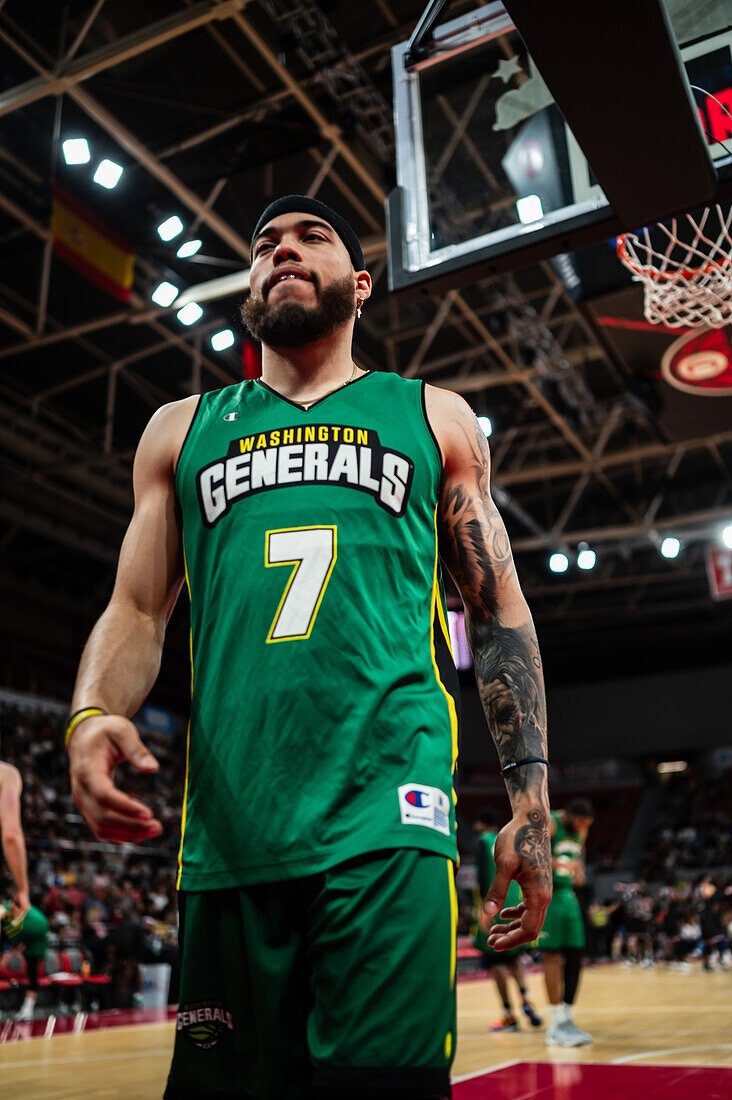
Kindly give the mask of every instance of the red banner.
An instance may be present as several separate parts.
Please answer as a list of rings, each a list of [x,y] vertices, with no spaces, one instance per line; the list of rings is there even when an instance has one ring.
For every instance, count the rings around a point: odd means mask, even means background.
[[[711,593],[715,601],[732,597],[732,550],[721,547],[709,547],[707,551],[706,562]]]
[[[243,377],[246,379],[256,379],[262,376],[261,345],[245,337],[243,344],[242,352],[243,368]]]

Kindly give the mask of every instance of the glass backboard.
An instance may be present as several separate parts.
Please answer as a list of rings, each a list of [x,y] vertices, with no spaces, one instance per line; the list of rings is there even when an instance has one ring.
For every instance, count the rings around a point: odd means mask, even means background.
[[[497,1],[436,27],[426,52],[415,61],[405,41],[392,51],[397,149],[397,188],[389,199],[390,286],[394,290],[424,287],[427,293],[460,282],[459,273],[472,270],[477,278],[604,240],[632,227],[620,224],[504,6]],[[668,13],[720,186],[732,181],[732,0],[668,0]],[[619,59],[618,79],[622,81],[624,65],[643,66],[644,57],[634,55],[633,33],[628,34],[627,56]],[[643,140],[628,118],[628,160],[632,172],[634,146]],[[573,43],[567,42],[567,63],[571,66]]]

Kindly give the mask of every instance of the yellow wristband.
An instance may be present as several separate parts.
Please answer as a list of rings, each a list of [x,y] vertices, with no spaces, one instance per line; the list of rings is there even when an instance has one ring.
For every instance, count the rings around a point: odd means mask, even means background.
[[[104,716],[109,712],[97,707],[88,707],[77,711],[71,715],[67,722],[65,729],[65,747],[67,750],[72,735],[80,723],[87,718],[94,716]]]

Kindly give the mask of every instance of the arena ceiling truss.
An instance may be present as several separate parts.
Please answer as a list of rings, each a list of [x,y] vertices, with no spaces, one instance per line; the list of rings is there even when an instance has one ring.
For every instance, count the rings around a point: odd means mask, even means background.
[[[49,655],[77,647],[109,591],[117,552],[131,506],[130,466],[140,430],[159,404],[241,379],[241,333],[234,316],[247,283],[248,238],[264,201],[298,189],[340,208],[360,233],[376,290],[357,329],[355,352],[360,365],[420,378],[462,394],[492,425],[494,490],[511,535],[522,581],[553,669],[568,679],[627,665],[628,654],[663,665],[687,642],[707,661],[729,640],[730,605],[711,601],[705,569],[705,548],[725,522],[732,523],[732,428],[671,437],[650,394],[584,305],[573,303],[553,264],[544,263],[440,295],[406,302],[387,293],[384,200],[395,183],[390,48],[410,35],[423,7],[421,0],[375,0],[367,5],[289,0],[87,0],[48,7],[0,0],[0,52],[4,82],[0,94],[0,458],[4,491],[0,500],[0,580],[13,629],[28,653]],[[118,303],[52,254],[52,183],[59,183],[133,243],[137,257],[130,301]],[[124,185],[103,195],[86,170],[68,169],[59,154],[60,140],[72,133],[86,136],[95,150],[125,166]],[[460,145],[486,180],[492,171],[466,133],[472,106],[444,98],[441,104],[453,135],[443,154],[446,163]],[[166,310],[151,305],[150,290],[163,279],[173,279],[205,307],[202,321],[185,329],[175,317],[183,298]],[[184,261],[155,234],[161,218],[176,213],[204,243],[201,254]],[[594,570],[550,574],[547,555],[564,551],[572,560],[584,541],[598,554]],[[209,335],[226,324],[237,329],[237,343],[223,353],[211,350]],[[43,608],[73,624],[56,638],[40,629]],[[658,552],[667,533],[681,538],[683,551],[671,562]],[[440,197],[456,219],[467,217],[444,191]],[[20,607],[40,609],[22,628]],[[453,3],[455,15],[476,5]]]

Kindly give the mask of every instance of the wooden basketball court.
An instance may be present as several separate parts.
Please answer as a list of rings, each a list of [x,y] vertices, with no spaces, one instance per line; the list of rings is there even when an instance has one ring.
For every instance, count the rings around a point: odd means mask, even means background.
[[[697,964],[692,972],[679,974],[659,967],[652,970],[626,969],[613,965],[584,971],[576,1017],[578,1024],[596,1037],[592,1045],[577,1049],[546,1048],[543,1030],[524,1028],[517,1034],[492,1034],[487,1025],[501,1014],[492,980],[463,981],[458,987],[459,1039],[454,1069],[456,1100],[465,1097],[520,1095],[525,1099],[560,1095],[563,1100],[603,1096],[602,1074],[582,1068],[596,1063],[625,1068],[623,1088],[631,1098],[637,1076],[637,1096],[648,1091],[643,1072],[632,1073],[634,1067],[689,1066],[712,1067],[718,1072],[703,1076],[706,1083],[693,1089],[696,1100],[732,1096],[732,974],[703,972]],[[5,1100],[152,1100],[161,1097],[172,1048],[173,1024],[167,1021],[23,1040],[23,1025],[3,1026],[5,1041],[0,1047],[0,1096]],[[672,1098],[691,1093],[675,1087],[682,1075],[654,1078],[653,1096]],[[540,975],[529,975],[531,993],[540,1012],[546,1004]],[[516,1091],[515,1074],[521,1074],[522,1088]],[[552,1068],[547,1087],[547,1062]]]

